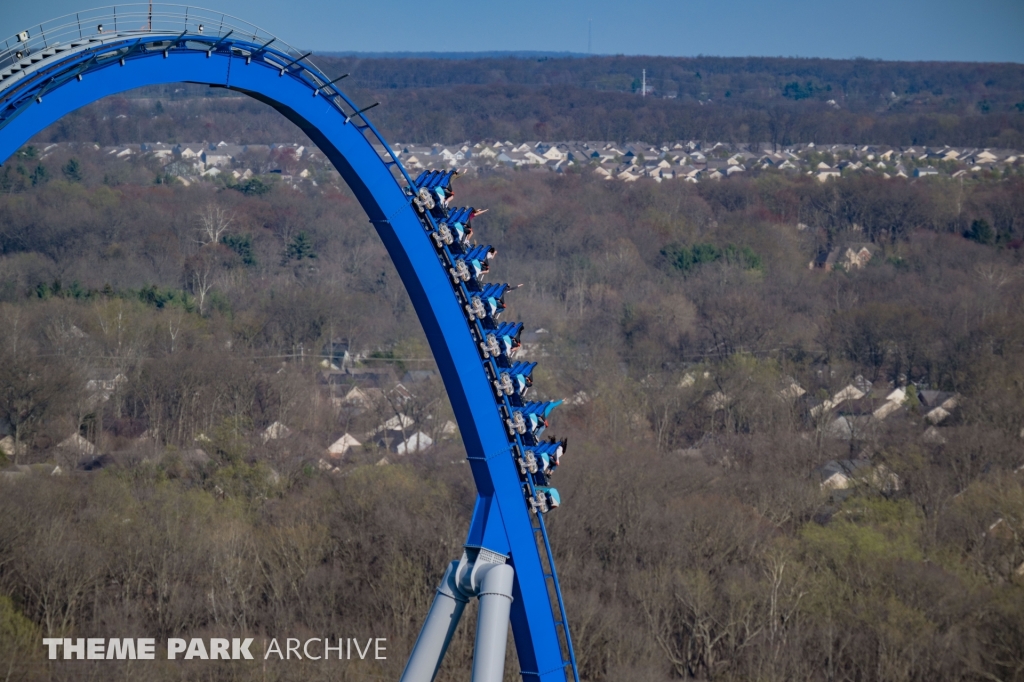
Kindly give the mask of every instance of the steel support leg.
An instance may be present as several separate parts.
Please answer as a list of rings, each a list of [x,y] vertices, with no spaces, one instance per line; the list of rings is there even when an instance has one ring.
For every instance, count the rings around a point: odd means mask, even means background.
[[[472,682],[502,682],[503,676],[513,588],[514,569],[506,564],[491,564],[480,570],[483,574],[479,584],[479,608],[472,677]]]
[[[457,586],[455,576],[459,561],[453,561],[446,571],[401,678],[401,682],[432,682],[439,669],[468,599]],[[505,621],[507,629],[508,614],[506,609]]]

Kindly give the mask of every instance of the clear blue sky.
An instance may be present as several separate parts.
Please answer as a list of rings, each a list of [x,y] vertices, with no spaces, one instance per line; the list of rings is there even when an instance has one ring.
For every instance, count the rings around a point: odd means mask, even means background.
[[[737,56],[863,57],[893,60],[1024,61],[1024,0],[591,0],[521,0],[517,2],[390,0],[347,2],[343,0],[202,0],[198,5],[232,14],[258,25],[294,46],[323,51],[468,51],[523,50],[587,52],[589,20],[593,19],[592,50],[598,54],[696,55]],[[35,2],[1,1],[0,22],[6,35],[62,14],[106,4],[103,0],[39,0]]]

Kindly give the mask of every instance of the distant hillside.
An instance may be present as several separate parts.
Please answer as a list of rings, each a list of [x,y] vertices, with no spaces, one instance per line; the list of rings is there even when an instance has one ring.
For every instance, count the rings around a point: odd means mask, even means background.
[[[518,140],[549,139],[646,140],[709,139],[740,144],[762,142],[784,145],[799,142],[910,145],[959,145],[1024,148],[1024,65],[780,58],[550,57],[499,56],[484,58],[372,58],[354,55],[345,57],[315,56],[316,63],[331,76],[350,73],[345,90],[358,102],[382,101],[372,116],[389,139],[426,143],[491,138]],[[264,106],[238,99],[203,107],[194,106],[195,98],[213,99],[233,94],[191,86],[175,85],[136,91],[132,96],[158,100],[142,107],[109,101],[87,108],[55,126],[42,137],[47,141],[84,140],[105,143],[176,139],[224,139],[237,142],[269,142],[302,135]],[[647,97],[641,97],[642,70],[646,69]]]
[[[848,108],[875,110],[898,103],[904,107],[953,107],[985,100],[995,107],[1016,105],[1024,96],[1024,65],[951,62],[891,62],[865,59],[847,60],[788,58],[761,58],[593,56],[546,54],[528,59],[529,53],[468,58],[463,55],[452,58],[411,54],[398,58],[373,58],[363,55],[313,57],[324,68],[351,72],[361,86],[386,89],[445,87],[456,85],[518,84],[539,87],[547,85],[616,92],[639,92],[642,72],[645,68],[649,94],[701,101],[731,98],[762,102],[778,97],[790,101],[834,99]]]
[[[541,51],[493,51],[459,52],[428,51],[418,52],[409,51],[399,52],[369,52],[347,51],[335,51],[333,52],[317,52],[321,56],[333,58],[390,59],[429,59],[452,60],[499,59],[505,58],[526,59],[567,58],[580,58],[592,56],[584,53]]]

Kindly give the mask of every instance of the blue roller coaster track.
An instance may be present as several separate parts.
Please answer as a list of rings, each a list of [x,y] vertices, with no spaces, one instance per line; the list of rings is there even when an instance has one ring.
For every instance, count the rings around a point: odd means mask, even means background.
[[[325,153],[359,200],[393,260],[426,333],[459,424],[478,493],[462,560],[508,565],[515,571],[504,629],[511,623],[523,680],[549,682],[579,679],[565,609],[543,515],[559,503],[557,492],[546,484],[565,444],[538,438],[555,403],[536,403],[523,400],[534,364],[513,361],[522,325],[499,321],[505,285],[483,284],[488,247],[473,247],[466,234],[473,209],[447,208],[443,196],[453,177],[450,171],[425,172],[413,180],[362,109],[351,100],[301,52],[251,24],[217,12],[178,5],[114,5],[81,12],[21,30],[0,46],[0,161],[4,161],[35,134],[72,111],[104,97],[140,87],[177,82],[204,84],[243,93],[275,108],[295,124]],[[501,665],[504,660],[504,636],[499,627]],[[439,657],[433,671],[419,679],[432,679],[440,663]],[[417,679],[407,667],[407,679]]]

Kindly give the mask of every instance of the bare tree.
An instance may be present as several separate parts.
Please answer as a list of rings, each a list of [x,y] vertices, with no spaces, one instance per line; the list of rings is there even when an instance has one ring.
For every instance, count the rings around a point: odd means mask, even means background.
[[[207,243],[185,261],[184,276],[186,286],[195,297],[198,304],[200,316],[205,314],[207,299],[216,281],[219,268],[230,254],[227,248],[215,243]]]
[[[202,246],[219,243],[221,238],[234,221],[233,213],[210,201],[198,210],[196,216],[198,227],[198,243]]]

